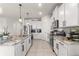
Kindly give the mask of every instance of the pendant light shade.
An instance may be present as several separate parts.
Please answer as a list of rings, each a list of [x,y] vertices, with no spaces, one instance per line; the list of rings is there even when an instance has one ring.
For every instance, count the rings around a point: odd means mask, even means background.
[[[19,14],[20,12],[19,18],[19,22],[22,22],[21,11],[22,4],[19,4]]]
[[[23,19],[19,18],[19,22],[22,22],[22,20]]]

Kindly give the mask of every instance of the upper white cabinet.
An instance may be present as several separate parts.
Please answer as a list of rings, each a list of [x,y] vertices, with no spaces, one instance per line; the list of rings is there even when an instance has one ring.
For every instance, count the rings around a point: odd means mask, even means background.
[[[78,26],[79,25],[78,22],[79,24],[78,15],[78,8],[79,8],[77,3],[66,3],[64,7],[65,7],[65,14],[66,26]]]
[[[56,21],[58,18],[58,7],[57,5],[53,12],[53,16],[55,19]]]
[[[66,26],[64,27],[68,26],[66,27],[71,26],[79,26],[79,20],[77,19],[79,19],[78,15],[79,11],[79,4],[75,3],[66,3],[62,4],[59,8],[59,27],[61,27]]]
[[[59,25],[59,27],[63,27],[64,24],[63,23],[65,19],[64,14],[66,13],[64,11],[65,7],[64,9],[65,4],[62,4],[58,9],[58,13],[59,11],[58,15]]]
[[[77,3],[63,3],[65,4],[61,4],[61,5],[56,7],[53,12],[53,16],[55,19],[56,21],[58,18],[59,22],[59,27],[63,27],[74,26],[79,26],[79,4]]]

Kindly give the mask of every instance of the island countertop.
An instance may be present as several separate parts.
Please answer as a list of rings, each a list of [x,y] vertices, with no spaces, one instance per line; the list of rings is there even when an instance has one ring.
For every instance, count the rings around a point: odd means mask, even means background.
[[[1,46],[11,46],[15,45],[20,42],[22,42],[30,36],[21,37],[19,36],[16,37],[9,38],[6,42],[5,42],[1,44],[0,45]]]

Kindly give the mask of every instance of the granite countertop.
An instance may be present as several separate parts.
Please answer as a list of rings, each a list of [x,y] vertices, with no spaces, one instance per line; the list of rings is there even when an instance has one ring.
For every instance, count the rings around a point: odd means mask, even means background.
[[[12,46],[17,44],[18,43],[23,42],[26,38],[27,40],[28,36],[24,37],[16,36],[14,36],[7,39],[9,40],[4,43],[0,44],[0,46]]]
[[[56,36],[54,37],[56,41],[61,42],[65,44],[70,44],[71,45],[75,44],[79,44],[79,41],[72,41],[71,39],[69,40],[68,41],[67,37],[60,36]]]

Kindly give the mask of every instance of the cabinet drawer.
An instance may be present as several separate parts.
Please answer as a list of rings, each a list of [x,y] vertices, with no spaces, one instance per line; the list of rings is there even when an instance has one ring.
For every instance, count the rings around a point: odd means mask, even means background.
[[[64,47],[66,47],[68,46],[64,43],[63,42],[59,42],[60,45]]]

